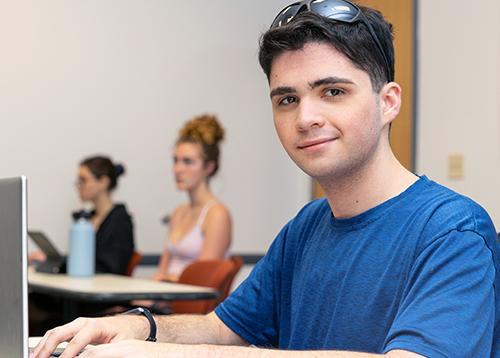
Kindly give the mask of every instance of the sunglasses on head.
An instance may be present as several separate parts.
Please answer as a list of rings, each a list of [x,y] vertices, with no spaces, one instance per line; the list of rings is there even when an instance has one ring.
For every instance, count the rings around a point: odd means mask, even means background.
[[[291,22],[296,15],[303,12],[308,11],[312,12],[326,18],[342,23],[353,24],[359,22],[363,23],[367,28],[371,36],[382,56],[385,64],[388,82],[394,81],[390,69],[388,58],[374,30],[363,14],[359,7],[347,0],[303,0],[289,5],[278,14],[272,23],[271,28],[275,28],[283,26]]]

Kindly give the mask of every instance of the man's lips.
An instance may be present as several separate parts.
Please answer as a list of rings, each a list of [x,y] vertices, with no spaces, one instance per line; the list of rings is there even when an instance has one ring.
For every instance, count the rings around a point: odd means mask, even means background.
[[[311,140],[306,141],[301,143],[298,145],[297,144],[297,148],[302,149],[312,148],[313,147],[318,146],[325,143],[333,141],[337,139],[336,137],[333,137],[329,138],[322,138]]]

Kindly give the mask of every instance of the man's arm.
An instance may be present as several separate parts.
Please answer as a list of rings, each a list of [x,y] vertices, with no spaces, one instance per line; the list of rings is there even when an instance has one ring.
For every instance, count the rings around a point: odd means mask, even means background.
[[[201,355],[208,358],[218,358],[234,356],[240,356],[244,353],[247,358],[313,358],[323,358],[321,357],[330,358],[334,357],[339,358],[369,358],[384,357],[382,356],[393,358],[417,358],[422,356],[412,352],[401,350],[397,350],[391,351],[384,355],[371,354],[367,353],[343,351],[294,351],[276,350],[241,347],[213,347],[207,347],[206,351],[200,351]],[[194,353],[191,357],[197,357]],[[190,356],[188,353],[186,356]]]
[[[161,316],[156,317],[158,329],[158,342],[162,342],[186,344],[230,345],[233,346],[248,346],[248,343],[242,339],[225,325],[217,316],[214,312],[204,315],[183,315]],[[146,329],[149,330],[149,324]]]
[[[139,355],[143,357],[172,357],[176,356],[189,357],[225,357],[233,355],[238,356],[266,358],[295,357],[354,357],[364,358],[377,357],[378,355],[364,353],[333,351],[285,351],[245,347],[248,344],[232,331],[213,313],[206,315],[185,315],[159,316],[155,317],[159,329],[158,340],[166,343],[155,343],[142,341],[149,333],[149,324],[145,318],[138,316],[119,316],[94,319],[80,318],[68,324],[51,330],[45,335],[33,354],[35,358],[43,358],[48,357],[58,344],[66,340],[70,341],[62,357],[74,357],[88,344],[102,344],[86,351],[93,357],[107,357],[111,356],[132,357]],[[386,357],[409,358],[422,357],[414,353],[400,350],[387,352]]]
[[[59,343],[70,341],[62,357],[74,357],[85,347],[89,344],[97,344],[114,343],[130,339],[143,340],[149,335],[149,324],[146,318],[141,316],[134,316],[120,315],[115,317],[93,318],[79,318],[65,325],[53,329],[47,332],[34,351],[34,358],[48,358]],[[249,345],[230,329],[213,313],[206,315],[186,315],[156,316],[155,320],[157,324],[158,332],[157,338],[159,342],[165,342],[185,344],[230,345]]]
[[[191,345],[160,343],[154,343],[142,341],[129,340],[116,343],[103,345],[92,348],[80,356],[83,358],[88,355],[94,358],[120,357],[125,358],[140,357],[144,358],[179,357],[185,358],[190,357],[196,358],[200,357],[213,358],[239,357],[254,358],[277,358],[286,357],[297,358],[326,357],[353,358],[371,358],[382,357],[380,355],[342,351],[290,351],[263,349],[252,347],[223,346],[209,345]],[[422,356],[411,352],[400,350],[393,350],[382,356],[393,358],[417,358]]]

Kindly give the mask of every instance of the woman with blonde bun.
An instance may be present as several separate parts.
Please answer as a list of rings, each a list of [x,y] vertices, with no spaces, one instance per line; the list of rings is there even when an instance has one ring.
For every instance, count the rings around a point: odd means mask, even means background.
[[[169,234],[154,279],[176,281],[186,266],[197,260],[220,259],[227,257],[231,241],[231,217],[229,211],[215,196],[210,189],[209,181],[216,173],[219,167],[219,143],[224,139],[224,131],[214,115],[201,115],[187,122],[179,133],[174,150],[173,161],[173,169],[177,189],[185,191],[188,195],[188,203],[178,206],[173,212],[171,217]]]

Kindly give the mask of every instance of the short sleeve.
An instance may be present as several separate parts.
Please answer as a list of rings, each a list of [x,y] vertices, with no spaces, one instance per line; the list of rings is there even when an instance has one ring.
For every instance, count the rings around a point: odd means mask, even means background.
[[[247,279],[222,303],[216,308],[215,312],[225,325],[247,342],[260,347],[276,347],[278,343],[279,321],[278,312],[279,300],[280,274],[283,254],[283,248],[287,229],[286,225],[273,243],[267,253],[257,264]]]
[[[495,294],[494,290],[495,270],[492,253],[481,236],[473,231],[459,231],[455,230],[434,241],[421,251],[416,259],[408,278],[403,299],[386,339],[384,352],[396,349],[404,349],[430,357],[489,357],[492,345],[495,316]]]

